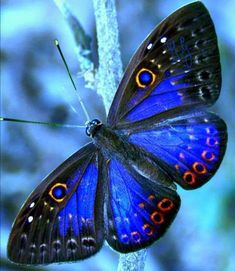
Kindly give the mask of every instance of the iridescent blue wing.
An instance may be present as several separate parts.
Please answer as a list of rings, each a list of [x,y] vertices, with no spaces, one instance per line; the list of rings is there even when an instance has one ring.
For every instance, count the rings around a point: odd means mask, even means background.
[[[183,114],[186,109],[193,108],[205,107],[214,103],[219,96],[221,85],[221,72],[217,39],[213,23],[207,10],[201,2],[195,2],[181,8],[165,19],[160,24],[146,39],[137,51],[129,64],[113,101],[108,118],[108,125],[114,128],[120,129],[130,126],[134,126],[140,122],[144,125],[145,121],[149,121],[156,122],[156,116],[160,115],[167,120],[169,115],[179,112]]]
[[[139,174],[127,166],[125,162],[113,157],[113,158],[108,161],[104,174],[108,180],[108,193],[106,193],[105,224],[105,237],[110,246],[116,250],[125,253],[136,251],[151,244],[163,235],[175,217],[180,206],[180,198],[174,190],[152,182]]]
[[[148,125],[144,127],[141,126],[122,131],[128,137],[128,141],[136,145],[155,161],[172,176],[172,181],[176,182],[186,189],[194,189],[200,187],[212,177],[218,168],[223,158],[226,146],[227,138],[226,126],[223,120],[214,114],[201,111],[195,112],[195,111],[183,115],[179,114],[169,118],[165,121],[156,122],[155,124]]]
[[[93,144],[88,144],[73,155],[47,177],[35,190],[30,196],[22,208],[14,223],[10,236],[8,244],[8,256],[11,261],[23,264],[38,264],[68,261],[72,261],[85,258],[94,254],[99,250],[103,243],[104,236],[103,223],[103,190],[98,171],[98,166],[102,162],[96,148]]]

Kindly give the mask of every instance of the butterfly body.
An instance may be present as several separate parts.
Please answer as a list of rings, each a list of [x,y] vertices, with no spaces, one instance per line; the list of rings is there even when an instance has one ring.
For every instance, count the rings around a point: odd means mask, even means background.
[[[176,184],[188,190],[198,188],[210,180],[218,168],[225,153],[227,138],[226,123],[216,115],[208,111],[208,107],[216,101],[220,93],[221,81],[221,70],[216,35],[213,23],[207,10],[201,2],[194,2],[176,11],[157,26],[141,45],[130,62],[119,86],[110,109],[106,125],[96,119],[87,123],[86,134],[93,140],[74,154],[44,179],[42,183],[32,192],[15,220],[8,244],[8,258],[15,262],[25,264],[36,264],[71,261],[87,258],[96,253],[102,246],[105,239],[113,249],[123,253],[133,252],[150,245],[164,234],[174,219],[180,207],[180,198],[176,191]]]
[[[159,170],[160,165],[157,160],[152,157],[146,152],[145,152],[132,143],[128,142],[128,137],[121,131],[111,129],[113,128],[108,127],[103,124],[99,123],[97,127],[93,129],[94,133],[91,136],[93,140],[94,145],[99,149],[106,161],[107,161],[114,157],[114,156],[121,161],[126,163],[129,167],[138,172],[143,176],[156,183],[159,182],[163,185],[170,187],[174,187],[173,181],[167,174]],[[96,120],[89,122],[92,123],[96,122]],[[165,175],[161,177],[161,175]]]

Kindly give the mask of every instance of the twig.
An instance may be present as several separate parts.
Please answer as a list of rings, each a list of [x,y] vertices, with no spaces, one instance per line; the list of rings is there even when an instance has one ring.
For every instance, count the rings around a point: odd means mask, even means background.
[[[143,249],[143,250],[132,253],[126,254],[120,254],[119,261],[119,263],[117,271],[144,271],[146,258],[147,254],[147,250],[145,249]]]
[[[116,12],[115,4],[115,0],[93,0],[93,2],[95,13],[97,34],[98,44],[99,67],[96,79],[97,79],[97,91],[103,98],[106,111],[107,113],[109,109],[118,85],[120,81],[122,74],[122,64],[121,60],[119,44],[118,35],[118,28]]]
[[[119,83],[122,75],[122,64],[120,54],[119,42],[118,37],[118,28],[116,10],[115,4],[115,0],[93,0],[93,3],[95,11],[97,34],[98,41],[99,67],[99,71],[97,75],[98,83],[98,91],[103,97],[106,110],[107,113],[108,111]],[[146,249],[134,253],[126,254],[120,254],[118,269],[118,271],[142,271],[144,270],[146,255]]]

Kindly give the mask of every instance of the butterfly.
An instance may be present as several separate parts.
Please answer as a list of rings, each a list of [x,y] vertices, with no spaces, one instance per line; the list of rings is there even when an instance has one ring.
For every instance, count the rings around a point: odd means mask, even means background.
[[[207,110],[219,97],[221,85],[221,71],[217,39],[213,23],[207,10],[201,2],[194,2],[179,9],[161,22],[145,40],[136,52],[128,66],[114,98],[105,125],[97,119],[89,121],[86,126],[86,134],[93,140],[75,153],[45,178],[41,184],[35,189],[24,204],[13,225],[8,244],[8,256],[11,261],[23,264],[38,264],[71,261],[87,258],[100,251],[105,239],[113,249],[122,253],[134,252],[152,244],[164,234],[174,219],[180,207],[180,198],[176,191],[176,184],[185,189],[197,189],[206,183],[214,175],[222,160],[225,152],[227,139],[226,125],[222,119]]]

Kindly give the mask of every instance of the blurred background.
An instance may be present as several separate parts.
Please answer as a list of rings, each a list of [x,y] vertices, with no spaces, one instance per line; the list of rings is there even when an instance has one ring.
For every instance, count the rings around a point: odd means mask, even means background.
[[[84,81],[79,72],[79,67],[75,52],[75,43],[71,30],[53,1],[1,0],[1,116],[39,121],[50,121],[62,123],[84,124],[85,118],[58,53],[53,43],[53,38],[58,38],[83,100],[91,115],[105,120],[105,112],[102,100],[94,91],[84,87]],[[208,184],[195,191],[178,190],[182,200],[182,205],[179,213],[173,224],[164,237],[148,249],[145,271],[175,271],[179,270],[190,271],[235,271],[235,173],[235,93],[234,89],[235,67],[235,16],[235,0],[219,1],[207,0],[203,2],[209,10],[216,27],[222,63],[223,83],[220,98],[212,109],[224,119],[228,126],[229,140],[226,155],[218,172]],[[45,126],[17,123],[1,123],[1,266],[1,270],[74,270],[113,271],[117,269],[119,255],[105,245],[97,255],[84,261],[70,264],[55,264],[33,268],[20,267],[9,262],[6,257],[6,246],[12,223],[24,201],[31,192],[47,174],[88,141],[83,129],[53,128]],[[120,0],[116,2],[117,8],[122,59],[125,68],[133,53],[147,35],[164,17],[191,1],[150,0],[128,1]],[[92,1],[70,0],[68,4],[92,40],[92,50],[95,64],[97,67],[97,46],[94,13]]]

